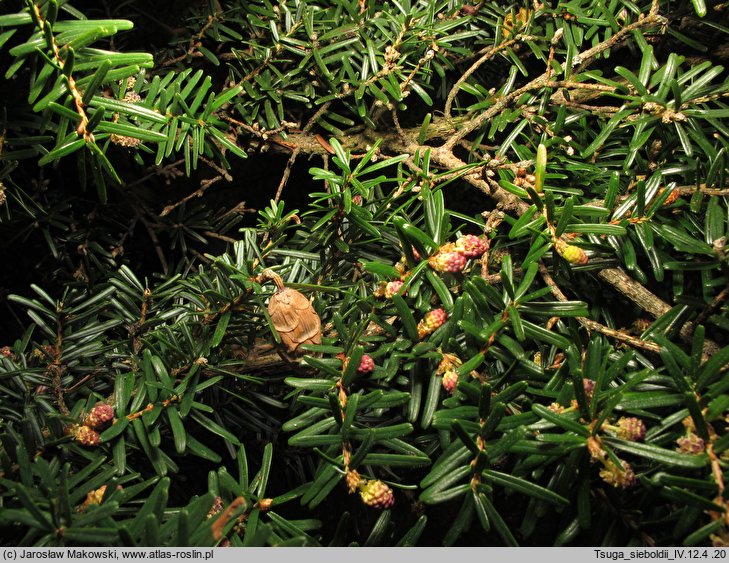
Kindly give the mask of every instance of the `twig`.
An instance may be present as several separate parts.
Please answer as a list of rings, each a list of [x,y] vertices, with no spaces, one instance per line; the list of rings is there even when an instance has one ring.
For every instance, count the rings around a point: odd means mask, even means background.
[[[487,48],[484,54],[467,69],[452,87],[447,96],[444,108],[444,114],[447,119],[451,119],[451,110],[453,102],[463,83],[481,66],[499,52],[522,40],[529,40],[534,38],[532,37],[519,34],[513,38],[503,42],[496,46]]]
[[[617,87],[600,84],[576,82],[569,80],[563,81],[549,81],[544,85],[551,88],[559,88],[571,90],[583,90],[594,91],[602,93],[613,93],[617,91]]]
[[[276,192],[274,200],[277,204],[280,199],[284,187],[285,187],[296,159],[301,151],[301,147],[297,145],[290,156]],[[308,135],[316,122],[324,115],[331,105],[331,102],[327,102],[321,106],[308,122],[305,126],[302,132],[304,135]]]
[[[662,300],[638,282],[634,280],[622,270],[617,268],[607,268],[598,272],[598,276],[618,290],[626,297],[654,317],[657,318],[671,311],[671,306]],[[679,335],[684,342],[691,343],[695,323],[686,322],[680,330]],[[705,339],[703,347],[704,360],[719,350],[719,346],[712,340]]]
[[[207,165],[219,174],[212,178],[202,180],[198,189],[175,203],[167,206],[160,212],[159,216],[162,217],[166,216],[179,206],[196,197],[202,197],[209,187],[222,179],[230,182],[234,179],[226,170],[214,162],[208,159],[202,158],[201,160]]]
[[[617,289],[626,297],[654,317],[659,317],[669,311],[672,308],[666,303],[647,289],[641,284],[630,277],[622,270],[618,268],[607,268],[598,272],[598,276],[609,283]]]
[[[179,166],[185,162],[184,158],[163,166],[154,165],[149,168],[150,172],[143,176],[131,182],[124,184],[124,188],[130,188],[143,183],[147,180],[155,176],[164,175],[167,171],[176,170]]]
[[[713,196],[724,196],[729,195],[729,188],[709,188],[706,184],[702,184],[698,186],[680,186],[676,188],[681,195],[690,195],[696,192],[700,192],[706,195]]]
[[[271,129],[263,129],[256,123],[252,126],[234,118],[224,113],[220,113],[219,117],[228,122],[245,131],[255,137],[266,141],[272,136],[282,132],[296,130],[299,124],[283,120],[278,127]]]
[[[230,182],[233,180],[233,177],[229,174],[227,170],[219,165],[215,162],[206,158],[202,157],[201,156],[200,160],[217,172],[227,181]]]
[[[401,126],[397,112],[396,108],[391,109],[391,114],[393,121],[393,123],[398,134],[403,140],[408,140]]]
[[[521,216],[529,210],[530,205],[502,188],[495,182],[483,179],[478,171],[469,170],[469,174],[463,174],[463,172],[458,172],[453,174],[461,174],[464,180],[489,196],[500,204],[506,209],[513,209]],[[431,149],[431,160],[440,165],[452,169],[458,169],[467,168],[468,164],[457,157],[449,150],[444,147],[440,147]],[[408,147],[407,152],[412,154],[421,147],[414,144]]]
[[[231,244],[236,244],[234,243],[239,242],[236,239],[223,235],[217,233],[212,231],[204,231],[203,234],[212,238],[215,238]]]
[[[179,56],[159,63],[162,67],[171,65],[184,60],[189,56],[199,56],[198,49],[202,44],[202,38],[204,34],[213,24],[217,17],[209,14],[206,22],[197,34],[192,36],[189,41],[189,45],[186,52]]]
[[[75,383],[70,387],[69,387],[64,390],[66,394],[72,393],[82,386],[101,372],[101,370],[95,370],[88,374]]]
[[[729,285],[723,289],[701,313],[697,317],[694,322],[694,327],[703,323],[712,315],[719,310],[722,304],[726,301],[729,296]]]
[[[142,416],[146,413],[152,411],[156,406],[160,406],[163,408],[167,408],[172,404],[180,401],[182,397],[178,395],[174,395],[169,398],[164,400],[160,403],[149,403],[142,409],[134,413],[126,414],[126,419],[130,421],[134,420]]]
[[[94,137],[92,132],[87,129],[89,120],[84,108],[83,99],[83,95],[78,89],[73,77],[70,73],[65,75],[68,85],[69,90],[75,103],[76,111],[80,118],[80,122],[76,130],[79,135],[82,136],[87,143],[94,143]],[[32,7],[40,28],[41,36],[45,35],[50,40],[50,47],[59,66],[63,69],[65,62],[60,53],[60,49],[53,34],[51,28],[47,34],[45,28],[50,27],[47,21],[43,18],[38,5],[34,3]]]
[[[620,111],[620,108],[616,106],[597,106],[576,102],[569,100],[565,100],[561,102],[564,106],[580,110],[590,111],[593,114],[607,117],[611,116]]]
[[[660,353],[660,346],[652,342],[645,341],[633,336],[611,328],[585,317],[576,317],[577,321],[589,330],[593,330],[601,333],[609,337],[626,343],[632,346],[650,351],[656,353]],[[568,300],[552,277],[544,263],[540,260],[539,265],[539,271],[545,283],[550,289],[552,293],[558,300],[563,302]]]
[[[531,90],[542,88],[549,82],[550,73],[546,72],[532,80],[522,87],[501,98],[491,107],[467,123],[457,132],[448,139],[443,148],[451,151],[458,141],[479,128],[488,121],[503,111],[512,102]],[[665,23],[665,19],[652,10],[648,16],[622,28],[607,40],[600,43],[591,48],[584,51],[573,57],[573,64],[583,64],[627,38],[634,30],[653,25]]]
[[[175,203],[167,206],[160,212],[159,216],[163,217],[167,215],[177,208],[193,198],[200,197],[207,191],[207,189],[219,181],[223,179],[223,175],[220,174],[212,178],[202,180],[199,188]]]
[[[70,412],[65,403],[62,385],[62,376],[66,369],[62,362],[63,325],[61,315],[61,305],[59,304],[56,311],[56,341],[53,350],[53,359],[47,369],[51,376],[51,383],[53,391],[60,413],[65,416],[69,416]]]

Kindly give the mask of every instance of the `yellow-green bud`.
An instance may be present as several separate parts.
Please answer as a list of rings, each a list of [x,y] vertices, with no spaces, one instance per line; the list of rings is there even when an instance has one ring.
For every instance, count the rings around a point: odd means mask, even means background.
[[[555,248],[558,254],[571,264],[576,265],[584,265],[588,263],[588,257],[584,251],[579,247],[568,244],[560,239],[555,242]]]

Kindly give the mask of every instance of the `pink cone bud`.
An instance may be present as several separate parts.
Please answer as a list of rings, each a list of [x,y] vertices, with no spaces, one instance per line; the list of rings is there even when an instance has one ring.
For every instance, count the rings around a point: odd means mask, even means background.
[[[91,410],[86,417],[83,424],[92,428],[98,428],[103,426],[110,422],[114,419],[114,410],[112,406],[104,403],[97,403]]]
[[[452,369],[448,369],[444,374],[441,382],[443,387],[449,394],[453,394],[457,385],[458,381],[458,372]]]
[[[592,397],[596,383],[593,379],[583,378],[583,385],[588,402]]]
[[[448,315],[441,307],[428,312],[418,324],[417,328],[419,336],[421,339],[432,333],[446,322]]]
[[[361,359],[357,372],[362,375],[366,375],[371,373],[374,369],[375,365],[374,361],[368,354],[364,354]]]
[[[385,286],[384,292],[384,296],[388,299],[390,299],[401,290],[404,285],[402,281],[396,280],[388,282]]]
[[[473,235],[465,235],[456,240],[455,246],[455,250],[468,258],[475,258],[480,256],[488,250],[488,242],[480,237]]]
[[[448,243],[439,248],[436,254],[432,255],[428,260],[429,265],[436,271],[441,273],[445,272],[456,273],[462,271],[467,262],[467,256],[456,250],[456,246],[452,243]]]

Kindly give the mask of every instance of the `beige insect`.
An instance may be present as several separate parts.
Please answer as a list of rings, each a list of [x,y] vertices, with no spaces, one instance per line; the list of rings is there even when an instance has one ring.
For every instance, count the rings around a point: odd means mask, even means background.
[[[278,351],[282,358],[288,361],[293,362],[303,355],[304,351],[299,349],[302,344],[321,344],[321,321],[308,298],[295,289],[285,287],[283,281],[279,275],[269,270],[264,270],[262,278],[273,280],[277,287],[276,291],[270,299],[268,306],[268,313],[281,341]]]

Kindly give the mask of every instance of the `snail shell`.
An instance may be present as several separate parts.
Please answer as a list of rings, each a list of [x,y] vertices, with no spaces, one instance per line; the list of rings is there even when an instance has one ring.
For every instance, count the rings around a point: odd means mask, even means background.
[[[272,322],[281,340],[281,346],[278,353],[287,361],[294,361],[304,353],[298,347],[303,344],[321,344],[321,320],[307,297],[295,289],[279,286],[279,290],[269,299],[268,312]]]

